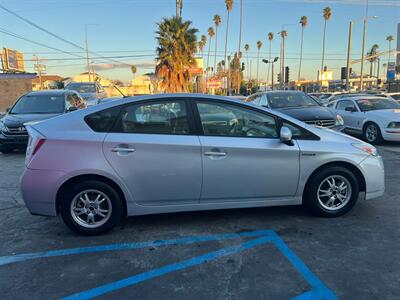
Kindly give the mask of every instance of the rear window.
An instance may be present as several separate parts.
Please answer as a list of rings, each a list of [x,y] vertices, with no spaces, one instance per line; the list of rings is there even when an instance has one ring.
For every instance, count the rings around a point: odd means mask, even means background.
[[[77,91],[80,93],[96,93],[96,88],[94,84],[87,84],[73,83],[75,84],[70,84],[66,86],[66,89],[71,90]]]
[[[90,128],[96,132],[109,132],[112,128],[115,123],[117,117],[118,117],[121,110],[121,107],[117,106],[119,107],[115,107],[108,109],[103,110],[89,115],[85,117],[85,121]]]
[[[10,112],[10,114],[42,114],[63,113],[65,110],[65,98],[63,94],[57,95],[26,95],[21,97],[14,106]]]

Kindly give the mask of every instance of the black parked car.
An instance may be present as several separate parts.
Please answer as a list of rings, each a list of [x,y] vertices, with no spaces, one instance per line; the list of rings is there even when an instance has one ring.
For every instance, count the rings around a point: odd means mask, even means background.
[[[273,110],[277,110],[292,117],[302,121],[308,124],[334,129],[340,131],[343,129],[344,122],[340,116],[335,114],[328,108],[323,106],[317,101],[310,96],[302,92],[296,91],[270,91],[253,94],[246,99],[247,102],[251,102],[269,108]]]
[[[0,152],[6,153],[14,150],[15,149],[25,149],[28,142],[28,134],[24,126],[25,123],[47,119],[55,116],[86,107],[86,102],[77,92],[62,90],[52,90],[50,91],[43,91],[31,92],[20,97],[17,101],[0,120]]]

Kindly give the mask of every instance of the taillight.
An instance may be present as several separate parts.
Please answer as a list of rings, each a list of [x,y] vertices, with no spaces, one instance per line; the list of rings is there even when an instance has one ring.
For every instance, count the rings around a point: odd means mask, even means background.
[[[32,154],[31,156],[33,157],[41,147],[44,143],[47,140],[43,138],[40,138],[37,142],[33,149]]]

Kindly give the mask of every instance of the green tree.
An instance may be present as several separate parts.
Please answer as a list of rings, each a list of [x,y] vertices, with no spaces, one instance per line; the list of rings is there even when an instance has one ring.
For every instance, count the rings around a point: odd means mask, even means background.
[[[386,37],[387,42],[388,40],[389,48],[388,63],[389,66],[391,54],[391,44],[394,39],[395,38],[391,35],[390,35]]]
[[[377,61],[377,57],[375,56],[376,57],[371,57],[369,58],[370,66],[370,77],[372,77],[374,72],[374,65]],[[373,56],[377,54],[377,49],[378,51],[379,46],[378,44],[374,44],[371,48],[370,52],[366,54],[369,56]]]
[[[327,23],[330,19],[332,15],[332,11],[330,7],[325,7],[323,10],[324,25],[323,34],[323,42],[322,57],[321,68],[321,72],[323,72],[324,68],[325,53],[326,41],[326,31]]]
[[[257,69],[257,85],[259,85],[259,72],[260,56],[260,51],[263,45],[264,44],[260,41],[257,41]]]
[[[247,80],[251,79],[250,78],[250,73],[249,58],[249,54],[250,46],[249,44],[245,44],[244,48],[246,53],[246,63],[247,75],[248,79]]]
[[[208,76],[208,72],[210,68],[209,65],[210,54],[211,48],[212,38],[214,37],[215,33],[213,27],[209,27],[208,29],[209,41],[208,52],[207,63],[207,67],[206,71]]]
[[[269,58],[270,62],[272,58],[272,42],[274,38],[274,34],[273,32],[269,32],[268,34],[269,48]],[[268,64],[267,78],[267,82],[269,82],[270,72],[271,64]]]
[[[225,42],[224,59],[225,63],[227,60],[227,50],[228,40],[229,30],[230,12],[232,11],[234,2],[233,0],[225,0],[225,3],[227,11],[227,22],[226,31]],[[224,67],[224,72],[225,70],[225,65]]]
[[[302,16],[299,23],[301,24],[301,38],[300,55],[299,67],[298,74],[298,80],[302,79],[301,78],[301,69],[302,65],[303,51],[304,31],[305,28],[308,24],[308,20],[307,16]]]
[[[198,44],[199,50],[201,53],[202,58],[204,59],[204,48],[207,42],[207,38],[206,35],[202,35],[200,40]]]
[[[160,82],[160,86],[166,93],[187,92],[189,89],[190,75],[187,68],[196,67],[195,54],[197,50],[197,38],[196,34],[198,30],[192,27],[192,23],[189,21],[184,21],[180,18],[173,17],[171,18],[164,18],[158,25],[158,29],[156,33],[156,39],[158,43],[158,46],[156,50],[157,56],[156,75]]]
[[[221,23],[221,17],[217,14],[216,16],[215,14],[213,21],[214,19],[215,29],[215,46],[214,63],[214,72],[216,72],[217,55],[218,41],[218,30]]]

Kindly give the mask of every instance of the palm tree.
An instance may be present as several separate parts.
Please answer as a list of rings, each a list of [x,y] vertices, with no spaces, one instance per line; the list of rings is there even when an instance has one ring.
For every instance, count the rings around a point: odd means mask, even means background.
[[[207,38],[206,35],[202,35],[200,40],[198,44],[199,50],[201,53],[203,60],[204,58],[204,48],[207,42]]]
[[[247,74],[248,80],[250,79],[249,66],[249,57],[248,55],[250,48],[249,44],[245,44],[244,48],[246,52],[246,62]]]
[[[268,34],[269,48],[269,61],[271,61],[272,57],[272,42],[274,37],[274,33],[273,32],[269,32]],[[267,78],[267,82],[269,82],[270,70],[270,64],[271,66],[270,62],[268,65]]]
[[[213,38],[215,34],[213,27],[209,27],[208,29],[209,41],[208,53],[207,62],[207,66],[206,71],[208,76],[209,65],[209,61],[211,48],[212,37]]]
[[[324,68],[325,53],[326,37],[326,31],[327,23],[330,19],[332,15],[332,11],[330,7],[325,7],[323,10],[324,25],[323,36],[323,43],[322,56],[321,71],[322,73],[323,72]],[[321,79],[322,81],[322,78],[321,76]],[[321,75],[322,76],[322,74],[321,72]]]
[[[386,37],[387,42],[388,40],[389,46],[389,51],[388,62],[388,66],[390,62],[391,52],[391,44],[394,39],[395,38],[391,35],[390,35]]]
[[[216,72],[216,66],[217,56],[218,38],[218,29],[221,23],[221,18],[217,13],[214,17],[214,22],[216,30],[215,31],[215,47],[214,64],[214,72]]]
[[[225,72],[225,68],[227,59],[227,48],[228,40],[229,28],[230,12],[232,11],[233,7],[234,0],[225,0],[226,7],[227,11],[227,21],[226,32],[225,43],[224,60],[225,64],[224,65],[224,70]]]
[[[263,43],[261,41],[257,41],[257,48],[258,52],[257,57],[257,85],[259,85],[259,71],[260,55],[260,51],[262,47]]]
[[[281,37],[281,83],[282,87],[284,86],[284,82],[285,80],[284,76],[285,72],[285,39],[288,35],[288,33],[286,30],[282,30],[280,33]]]
[[[298,74],[298,80],[300,80],[301,76],[302,59],[303,53],[303,44],[304,30],[305,28],[308,24],[308,20],[307,16],[302,16],[299,23],[301,24],[301,29],[302,27],[301,34],[301,38],[300,55],[299,67]]]
[[[156,73],[159,80],[161,88],[166,92],[170,93],[183,92],[187,92],[189,88],[190,76],[188,69],[196,66],[195,54],[197,50],[197,38],[196,34],[198,30],[192,27],[192,23],[189,21],[184,21],[180,18],[173,17],[171,18],[164,18],[158,25],[157,35],[156,37],[158,44],[156,51],[157,53],[157,58]]]

